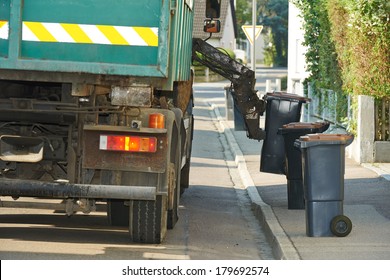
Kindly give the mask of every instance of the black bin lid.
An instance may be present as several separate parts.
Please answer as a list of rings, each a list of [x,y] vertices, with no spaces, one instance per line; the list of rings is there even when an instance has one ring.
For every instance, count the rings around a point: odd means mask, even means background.
[[[293,101],[297,101],[303,103],[309,102],[312,100],[309,98],[307,98],[303,96],[295,94],[284,92],[274,92],[270,93],[267,93],[265,97],[268,99],[269,98],[288,100]]]
[[[282,126],[283,127],[279,129],[279,133],[281,134],[294,133],[302,133],[306,134],[313,133],[320,133],[326,131],[329,127],[330,123],[328,122],[291,122],[293,123],[286,124]]]

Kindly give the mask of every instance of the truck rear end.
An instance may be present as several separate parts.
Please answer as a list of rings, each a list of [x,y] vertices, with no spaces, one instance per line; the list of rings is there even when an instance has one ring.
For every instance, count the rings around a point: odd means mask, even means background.
[[[192,15],[192,0],[180,1],[147,0],[141,1],[118,0],[113,2],[100,0],[0,0],[0,195],[16,199],[24,197],[60,199],[67,216],[79,211],[91,212],[101,205],[106,205],[107,216],[112,225],[128,226],[131,240],[135,242],[161,243],[168,228],[173,228],[176,222],[180,194],[188,184],[192,131],[192,77],[191,73]],[[16,203],[2,203],[3,206],[23,207],[27,204]],[[39,207],[59,208],[50,204],[38,203]]]

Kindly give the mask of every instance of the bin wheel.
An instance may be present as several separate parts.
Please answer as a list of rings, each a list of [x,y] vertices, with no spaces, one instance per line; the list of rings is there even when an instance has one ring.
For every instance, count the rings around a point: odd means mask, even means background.
[[[344,237],[348,235],[351,232],[352,228],[352,224],[351,220],[347,217],[343,215],[338,215],[333,218],[331,222],[331,232],[336,236],[340,237]]]

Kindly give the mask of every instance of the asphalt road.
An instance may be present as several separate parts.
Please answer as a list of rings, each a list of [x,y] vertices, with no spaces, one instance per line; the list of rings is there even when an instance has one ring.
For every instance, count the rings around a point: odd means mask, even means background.
[[[174,229],[168,231],[165,242],[159,245],[150,245],[129,243],[127,239],[127,229],[109,226],[104,212],[96,212],[88,215],[80,213],[69,218],[62,213],[56,213],[50,210],[0,208],[0,260],[37,259],[80,259],[125,260],[160,259],[168,260],[231,259],[244,260],[273,259],[272,252],[256,219],[251,210],[250,201],[245,190],[243,189],[224,136],[213,119],[212,100],[224,98],[220,85],[209,87],[195,87],[195,129],[191,164],[190,187],[183,195],[180,202],[179,221]]]

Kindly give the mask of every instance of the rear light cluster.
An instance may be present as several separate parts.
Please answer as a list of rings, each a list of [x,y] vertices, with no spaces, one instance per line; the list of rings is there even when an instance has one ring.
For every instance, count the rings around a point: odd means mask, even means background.
[[[139,152],[148,152],[153,153],[157,151],[157,138],[155,137],[128,136],[119,135],[100,135],[100,150],[118,151]]]
[[[155,137],[142,136],[124,135],[100,135],[99,150],[116,151],[139,152],[154,153],[157,151],[157,138]],[[165,127],[165,115],[158,113],[154,113],[149,115],[149,128],[164,129]]]

